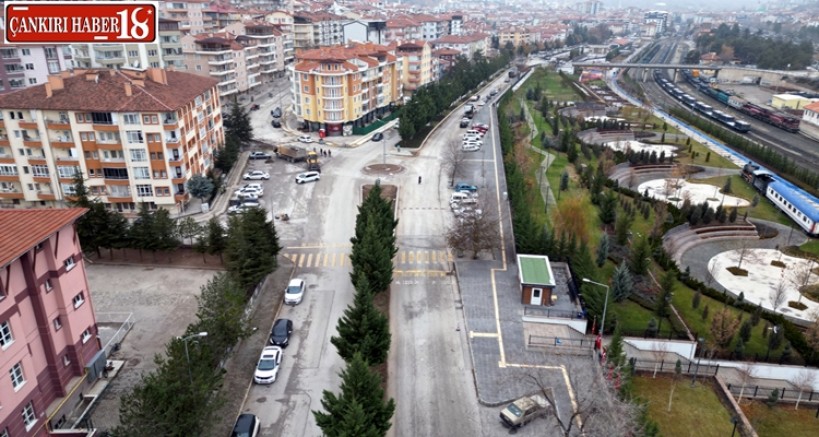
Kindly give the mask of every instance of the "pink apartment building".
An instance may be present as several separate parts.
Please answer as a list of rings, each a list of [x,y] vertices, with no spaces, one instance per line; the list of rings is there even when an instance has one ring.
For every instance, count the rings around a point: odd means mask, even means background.
[[[54,424],[65,420],[65,416],[82,398],[82,391],[92,383],[87,367],[101,358],[95,318],[75,223],[87,210],[79,208],[0,210],[0,437],[46,436]]]

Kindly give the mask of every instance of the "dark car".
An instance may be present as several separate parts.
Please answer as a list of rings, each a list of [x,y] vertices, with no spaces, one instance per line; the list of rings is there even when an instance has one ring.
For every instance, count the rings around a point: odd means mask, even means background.
[[[282,111],[280,107],[277,107],[271,111],[271,116],[275,118],[279,118],[282,117]]]
[[[291,320],[287,319],[277,319],[272,328],[269,341],[271,345],[275,345],[284,348],[288,346],[289,342],[289,337],[293,330],[293,325]]]
[[[271,123],[272,127],[276,128],[280,128],[281,127],[281,123],[279,119],[273,119]]]
[[[478,188],[476,186],[462,182],[455,184],[454,191],[470,192],[472,193],[477,192]]]
[[[379,132],[372,137],[372,141],[379,142],[377,141],[381,141],[385,138],[384,137],[383,133]]]
[[[232,432],[231,437],[257,437],[260,429],[260,424],[257,417],[252,414],[246,413],[240,415],[237,419]]]

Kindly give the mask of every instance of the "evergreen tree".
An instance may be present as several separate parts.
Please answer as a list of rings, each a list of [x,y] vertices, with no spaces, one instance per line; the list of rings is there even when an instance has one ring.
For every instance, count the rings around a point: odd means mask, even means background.
[[[626,362],[626,356],[624,351],[623,336],[619,324],[616,324],[612,338],[606,352],[606,365],[610,368],[615,368],[622,367]]]
[[[715,212],[710,206],[704,209],[704,213],[702,217],[702,221],[705,225],[709,224],[713,221],[715,217]]]
[[[667,318],[671,315],[670,308],[673,293],[675,274],[673,270],[668,270],[663,275],[660,282],[660,291],[655,304],[655,310],[654,312],[657,317],[659,322],[658,331],[661,330],[663,319]]]
[[[226,250],[228,242],[226,235],[226,231],[217,218],[213,216],[207,223],[205,230],[205,235],[203,239],[206,240],[207,253],[214,255],[218,254],[221,260],[225,250]]]
[[[253,132],[248,113],[242,105],[238,104],[237,100],[234,98],[233,104],[226,120],[225,121],[226,129],[225,136],[235,137],[240,143],[245,143],[253,139]]]
[[[742,324],[740,328],[739,335],[742,340],[746,342],[750,340],[752,332],[752,324],[751,320],[745,320]]]
[[[735,223],[738,215],[738,212],[736,207],[732,208],[731,207],[731,211],[729,215],[728,220],[731,223]]]
[[[395,254],[380,235],[379,220],[375,215],[368,214],[368,219],[363,238],[353,246],[350,258],[353,269],[350,274],[355,287],[360,273],[364,273],[372,287],[377,292],[386,291],[392,281],[393,266],[392,259]]]
[[[609,248],[609,241],[608,234],[604,233],[601,239],[597,249],[596,256],[596,265],[601,268],[605,263],[608,256]]]
[[[356,353],[360,353],[368,363],[374,365],[383,364],[386,360],[390,346],[391,336],[389,330],[388,318],[373,306],[373,292],[364,273],[360,273],[356,285],[356,291],[354,303],[347,307],[337,326],[338,336],[333,336],[330,341],[337,349],[340,356],[348,363]]]
[[[629,259],[629,266],[632,273],[636,275],[642,275],[647,273],[650,263],[651,249],[647,238],[643,237],[632,246]]]
[[[131,225],[129,231],[129,238],[131,247],[138,249],[141,261],[143,249],[154,252],[158,249],[158,239],[155,233],[154,219],[154,215],[149,209],[147,203],[140,203],[140,208],[137,219]]]
[[[187,182],[186,186],[189,193],[193,196],[200,199],[204,203],[206,198],[208,198],[214,192],[214,185],[212,181],[205,176],[200,174],[193,175]]]
[[[214,163],[214,167],[222,171],[222,173],[228,173],[237,162],[241,152],[241,145],[237,137],[230,135],[226,135],[224,147],[220,148],[216,148],[214,152],[215,156]]]
[[[614,224],[617,216],[617,196],[610,190],[604,195],[598,197],[602,200],[599,201],[599,218],[604,225],[609,225]]]
[[[742,360],[744,357],[745,349],[745,345],[746,341],[742,338],[741,337],[737,339],[733,353],[734,353],[734,358],[738,360]]]
[[[732,193],[731,182],[732,184],[732,178],[730,177],[729,176],[726,180],[722,189],[722,193],[724,194],[728,194]]]
[[[701,301],[702,295],[702,294],[698,289],[694,295],[692,299],[692,308],[696,310],[699,306]]]
[[[225,358],[224,351],[229,350],[237,341],[245,338],[252,333],[244,314],[246,304],[245,295],[239,285],[227,273],[219,273],[201,287],[201,292],[197,299],[198,304],[197,321],[188,328],[188,332],[208,332],[206,346],[212,349],[210,366],[217,369],[221,361]]]
[[[182,219],[177,222],[177,233],[180,238],[188,240],[190,245],[194,246],[194,238],[202,234],[203,228],[193,217],[188,216]],[[202,237],[200,240],[204,240]],[[203,247],[207,247],[205,244]]]
[[[342,381],[339,396],[327,390],[323,391],[323,396],[321,403],[324,411],[313,411],[316,423],[325,435],[329,437],[353,437],[343,432],[342,424],[347,420],[347,414],[351,409],[350,405],[356,402],[361,406],[365,417],[364,422],[375,428],[376,435],[384,436],[391,426],[390,421],[395,411],[395,402],[391,399],[385,401],[380,376],[369,368],[367,363],[360,354],[356,353],[348,363],[346,368],[340,374]]]
[[[560,192],[568,190],[569,184],[569,176],[568,174],[565,170],[561,175],[560,179],[558,197],[558,201],[560,198]]]
[[[580,277],[590,277],[594,276],[595,270],[595,263],[591,256],[587,243],[583,241],[575,251],[573,255],[570,259],[570,268]]]
[[[231,217],[229,222],[228,241],[225,251],[226,265],[228,271],[236,282],[248,293],[270,273],[277,267],[277,256],[280,250],[277,234],[273,222],[267,220],[266,211],[260,208],[252,208],[238,217]]]
[[[628,238],[630,229],[633,222],[633,217],[628,214],[618,214],[616,218],[615,225],[615,243],[621,246],[628,244]]]
[[[167,209],[161,208],[154,213],[153,228],[152,233],[156,239],[155,246],[157,250],[167,252],[173,251],[179,247],[180,243],[177,232],[177,226],[173,219],[170,218],[170,214]]]
[[[625,262],[622,262],[615,270],[612,276],[612,280],[611,291],[613,298],[616,302],[621,302],[628,298],[628,296],[633,292],[633,282],[631,274],[628,267]]]
[[[105,244],[102,238],[102,233],[107,225],[107,216],[108,212],[102,203],[91,199],[90,200],[88,187],[85,185],[85,181],[81,172],[76,172],[72,183],[73,195],[66,197],[67,203],[70,207],[84,208],[90,209],[76,221],[76,225],[77,233],[84,251],[92,251],[101,256],[100,248]]]

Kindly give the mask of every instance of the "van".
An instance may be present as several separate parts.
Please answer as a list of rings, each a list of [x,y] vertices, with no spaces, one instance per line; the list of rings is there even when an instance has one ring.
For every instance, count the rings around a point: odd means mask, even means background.
[[[450,199],[450,203],[475,203],[476,201],[475,197],[465,192],[453,192]]]

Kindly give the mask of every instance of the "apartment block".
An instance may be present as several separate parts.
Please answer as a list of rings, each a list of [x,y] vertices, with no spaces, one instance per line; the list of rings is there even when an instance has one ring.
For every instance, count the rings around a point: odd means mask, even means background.
[[[210,4],[210,0],[176,0],[172,1],[159,1],[159,14],[161,19],[175,20],[179,22],[179,30],[185,33],[196,34],[215,30],[212,17],[206,17],[204,11]]]
[[[129,68],[143,69],[148,68],[167,68],[171,67],[179,69],[183,66],[183,57],[181,42],[182,32],[179,28],[179,21],[159,19],[158,42],[148,44],[122,44],[114,43],[72,44],[76,67],[85,69],[90,68],[108,68],[112,69]]]
[[[396,45],[396,55],[404,58],[402,80],[404,96],[408,97],[412,95],[416,89],[435,80],[434,75],[436,70],[433,65],[433,61],[431,45],[422,39],[417,41],[408,41]]]
[[[474,33],[466,35],[447,35],[438,39],[431,41],[434,48],[444,48],[456,50],[462,55],[472,60],[475,53],[480,52],[486,56],[490,47],[489,35],[481,33]]]
[[[49,74],[55,74],[74,67],[71,48],[66,45],[59,46],[53,45],[40,46],[36,45],[15,46],[11,45],[3,45],[0,49],[0,94],[19,90],[31,86],[45,83]]]
[[[397,57],[388,47],[369,43],[335,46],[297,52],[295,65],[290,67],[294,113],[313,130],[324,129],[330,136],[351,133],[353,126],[365,126],[386,113],[403,98],[402,94],[401,75],[403,68],[402,58]]]
[[[53,209],[0,210],[0,369],[4,376],[0,382],[0,436],[29,437],[45,436],[66,421],[66,416],[83,398],[82,394],[95,382],[97,373],[93,369],[105,366],[105,357],[97,336],[98,332],[81,249],[73,224],[87,211],[80,208],[57,208]]]
[[[268,83],[275,77],[282,77],[286,74],[285,69],[288,56],[292,63],[294,49],[290,35],[285,34],[279,26],[263,21],[247,21],[228,26],[225,30],[238,36],[243,36],[249,40],[246,49],[256,52],[250,55],[251,61],[258,59],[261,83]]]
[[[73,192],[73,176],[82,171],[91,195],[98,198],[110,208],[126,213],[135,211],[138,204],[143,202],[155,209],[180,207],[190,199],[184,184],[195,174],[203,174],[212,166],[214,149],[224,144],[221,107],[215,79],[187,73],[153,68],[141,71],[127,70],[76,70],[49,77],[45,84],[0,96],[0,208],[61,206]]]
[[[294,13],[293,20],[293,26],[294,44],[295,48],[313,48],[343,44],[344,38],[343,24],[349,20],[344,17],[330,13],[324,12],[314,12],[300,11]]]

